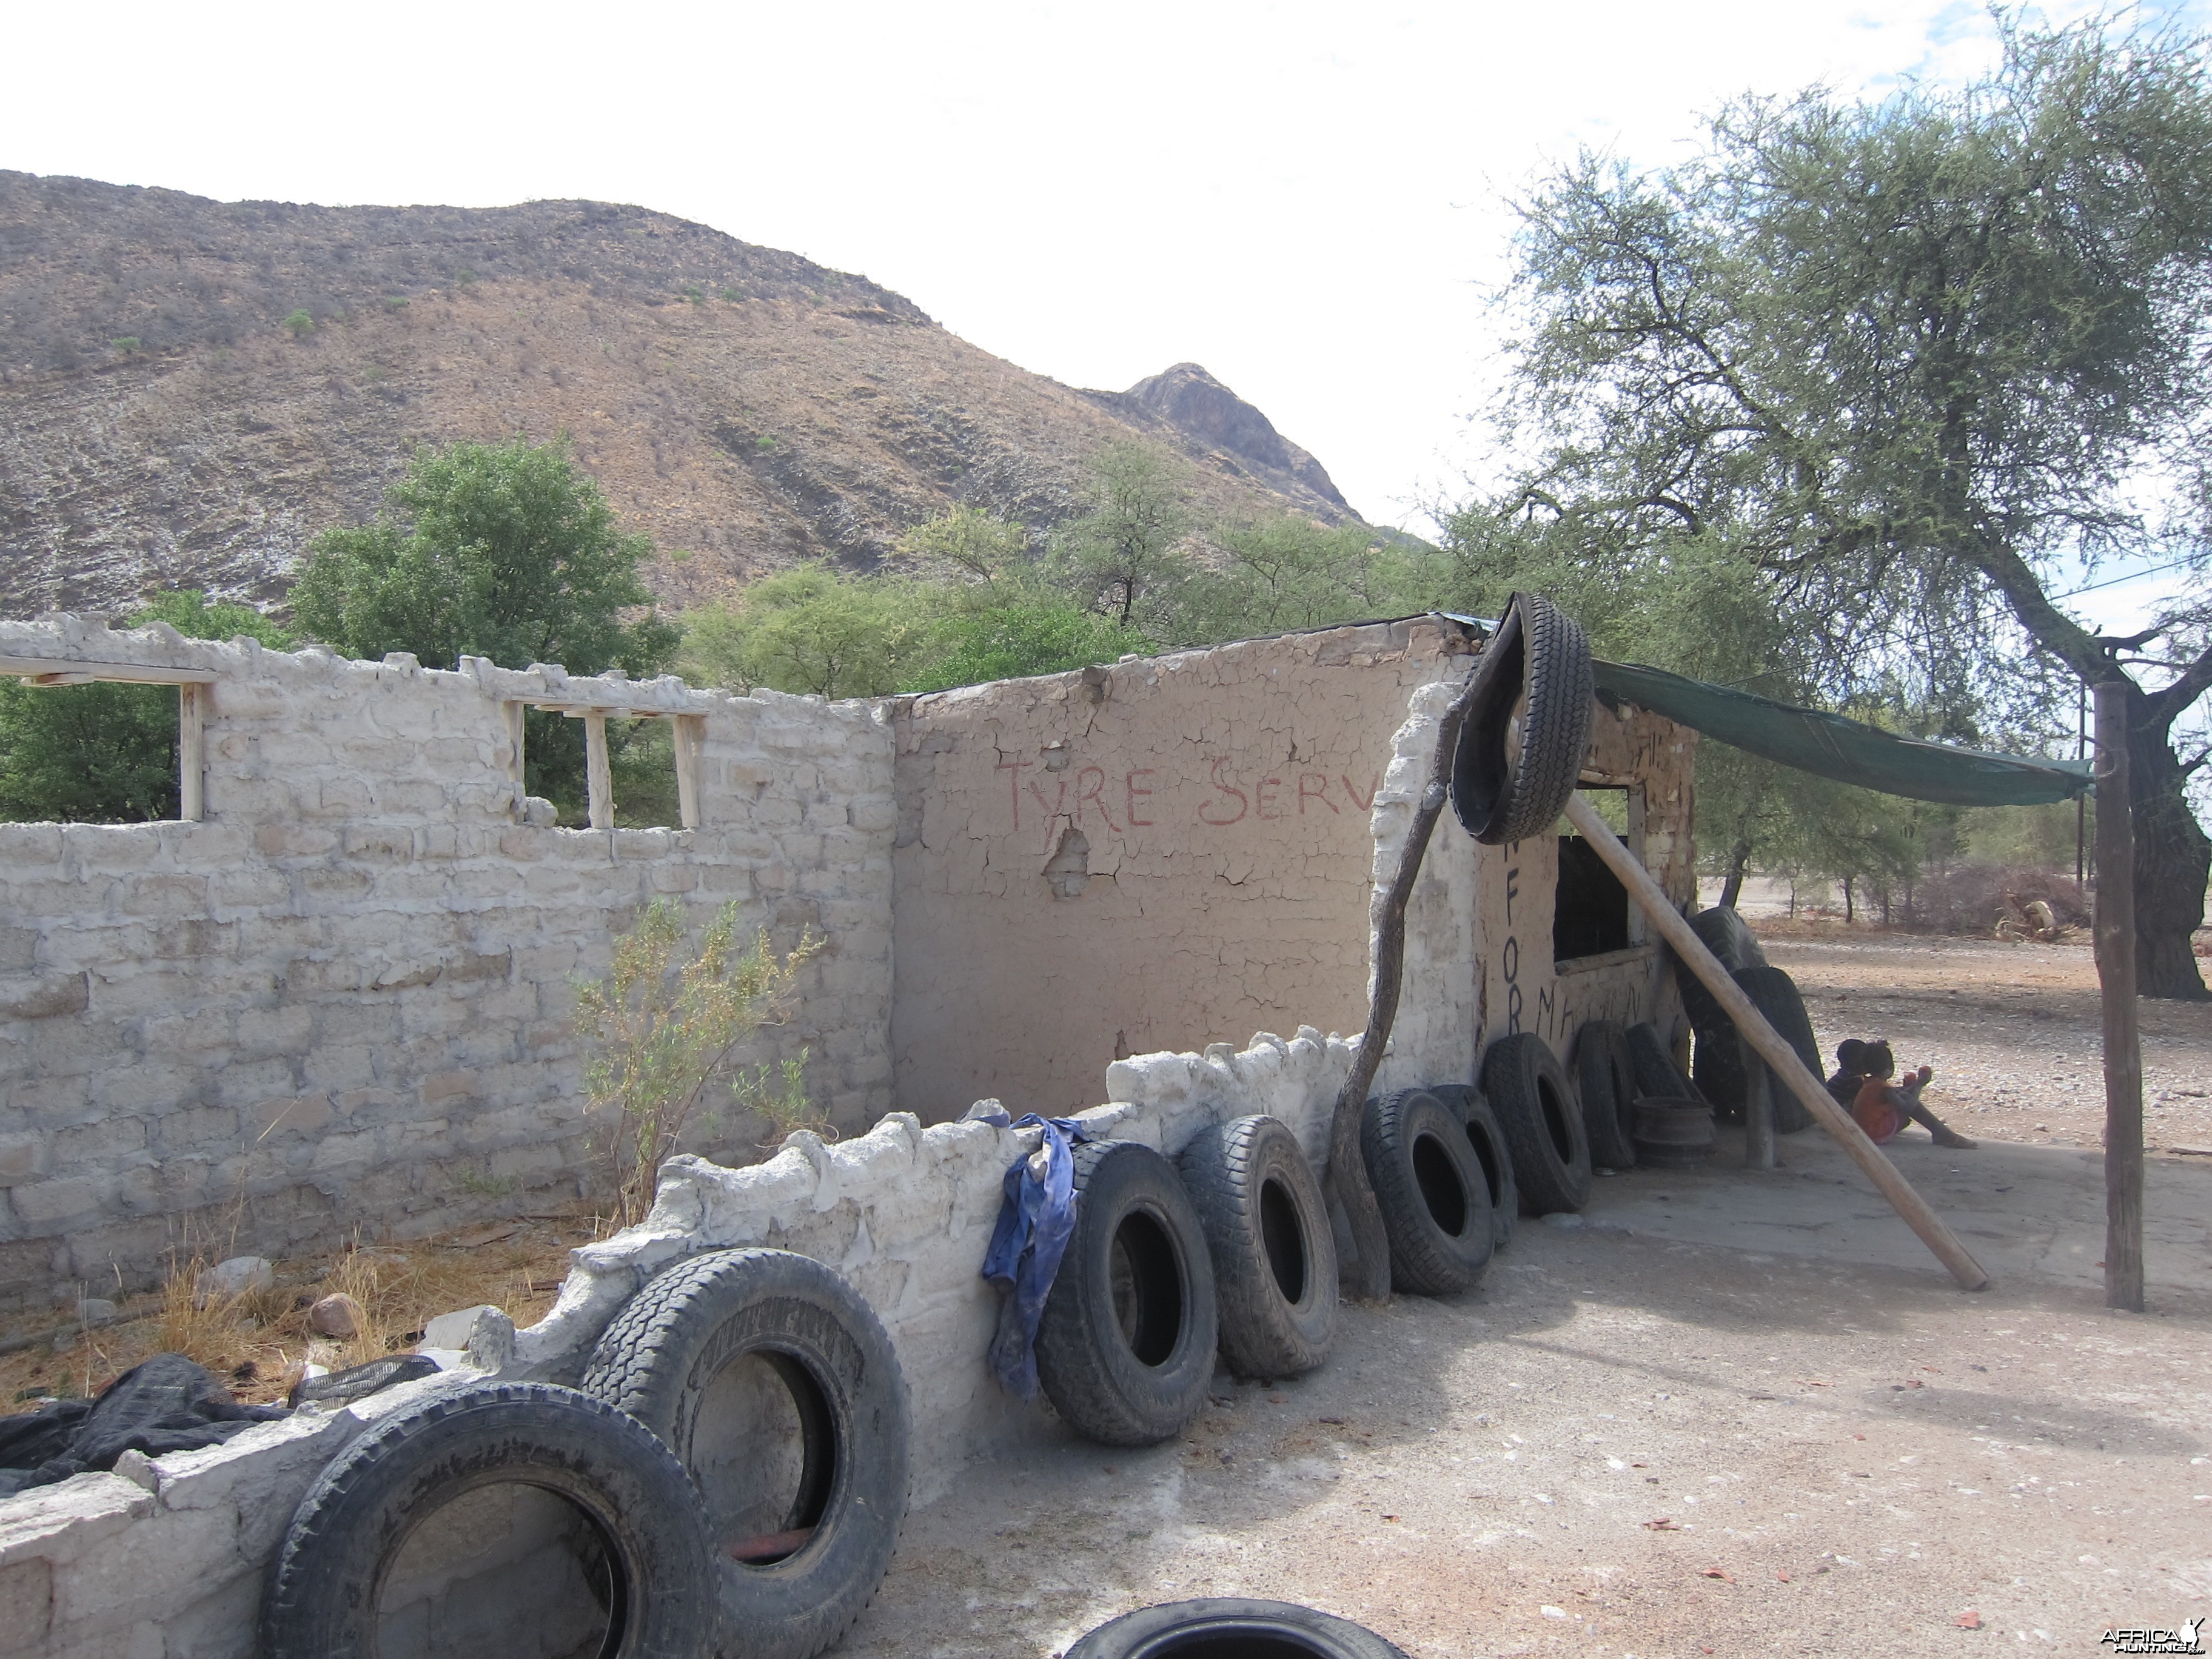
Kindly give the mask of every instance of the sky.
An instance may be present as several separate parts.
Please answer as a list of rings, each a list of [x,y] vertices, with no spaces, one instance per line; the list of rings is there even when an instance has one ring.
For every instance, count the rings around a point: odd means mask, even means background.
[[[1955,82],[1995,63],[1995,28],[1978,6],[1917,0],[1598,0],[1580,6],[1130,0],[1121,4],[663,4],[636,9],[546,3],[392,12],[227,3],[67,7],[0,0],[9,89],[0,105],[0,167],[179,189],[224,199],[489,205],[549,197],[635,202],[872,278],[908,296],[960,337],[1027,368],[1074,385],[1120,388],[1181,360],[1200,362],[1319,457],[1365,518],[1424,532],[1429,509],[1467,495],[1485,473],[1501,319],[1488,299],[1510,269],[1513,196],[1586,145],[1656,164],[1687,153],[1700,114],[1746,91],[1784,94],[1813,83],[1876,97],[1911,77]],[[2081,596],[2085,614],[2123,626],[2166,586],[2156,576]],[[2203,27],[2212,0],[2160,0],[2143,12]],[[2064,21],[2087,8],[2061,0],[2043,15]]]

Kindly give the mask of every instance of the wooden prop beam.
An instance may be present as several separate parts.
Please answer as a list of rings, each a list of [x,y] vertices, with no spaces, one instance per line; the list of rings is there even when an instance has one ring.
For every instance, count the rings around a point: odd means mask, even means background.
[[[2107,1220],[2105,1267],[2107,1306],[2140,1312],[2145,1307],[2142,1248],[2142,1074],[2137,1022],[2137,986],[2133,846],[2124,683],[2103,683],[2095,687],[2096,790],[2094,947],[2100,986],[2106,1113],[2105,1155]]]
[[[1662,937],[1711,994],[1773,1073],[1834,1137],[1963,1288],[1972,1291],[1988,1287],[1989,1278],[1947,1226],[1807,1067],[1786,1040],[1776,1031],[1678,912],[1650,874],[1635,859],[1579,791],[1570,799],[1565,815],[1569,823],[1589,842],[1656,926]]]

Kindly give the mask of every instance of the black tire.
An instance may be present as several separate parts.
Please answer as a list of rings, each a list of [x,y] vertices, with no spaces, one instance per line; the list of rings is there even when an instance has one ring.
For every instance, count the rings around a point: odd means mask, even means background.
[[[1322,1364],[1333,1342],[1338,1299],[1335,1243],[1321,1188],[1293,1133],[1278,1119],[1254,1115],[1203,1130],[1187,1145],[1176,1164],[1206,1239],[1214,1277],[1220,1354],[1234,1375],[1269,1379],[1300,1375]]]
[[[1733,976],[1771,1024],[1784,1037],[1815,1079],[1824,1076],[1823,1060],[1804,1002],[1792,978],[1784,970],[1762,964],[1738,971]],[[1746,1057],[1770,1073],[1775,1132],[1794,1134],[1814,1126],[1814,1115],[1745,1043]]]
[[[1173,1166],[1158,1152],[1135,1141],[1080,1143],[1074,1150],[1078,1218],[1043,1311],[1035,1348],[1040,1382],[1062,1419],[1084,1437],[1109,1445],[1155,1444],[1179,1434],[1204,1403],[1218,1340],[1216,1294],[1205,1232]]]
[[[1484,1059],[1483,1087],[1504,1133],[1510,1153],[1523,1212],[1532,1215],[1581,1211],[1587,1203],[1593,1176],[1589,1147],[1579,1106],[1567,1078],[1547,1045],[1534,1033],[1522,1032],[1492,1042]]]
[[[1699,1165],[1711,1155],[1714,1146],[1713,1114],[1698,1101],[1645,1098],[1636,1108],[1636,1144],[1644,1162],[1654,1168],[1689,1168]]]
[[[1697,912],[1687,920],[1693,932],[1732,976],[1743,969],[1768,966],[1759,941],[1734,907],[1720,906]],[[1693,1030],[1703,1030],[1727,1020],[1710,990],[1677,956],[1674,961],[1678,988]]]
[[[1698,1092],[1681,1071],[1653,1024],[1641,1023],[1627,1028],[1626,1037],[1632,1061],[1636,1095],[1662,1098],[1698,1098]]]
[[[907,1392],[890,1340],[864,1297],[830,1267],[793,1252],[752,1249],[714,1251],[684,1259],[653,1277],[625,1304],[602,1335],[583,1373],[582,1391],[634,1417],[663,1439],[690,1472],[703,1498],[723,1616],[745,1659],[807,1659],[835,1643],[869,1603],[889,1567],[908,1495],[909,1434]]]
[[[697,1493],[681,1465],[641,1423],[576,1391],[546,1384],[494,1383],[405,1407],[360,1437],[325,1468],[295,1510],[270,1579],[261,1616],[264,1659],[398,1659],[424,1651],[428,1622],[441,1604],[423,1597],[386,1608],[382,1594],[459,1572],[454,1554],[489,1545],[491,1571],[514,1563],[496,1550],[525,1520],[558,1521],[569,1547],[564,1571],[545,1576],[543,1548],[523,1555],[533,1571],[514,1594],[482,1595],[484,1578],[450,1599],[456,1605],[473,1597],[499,1608],[490,1650],[513,1655],[572,1653],[602,1620],[608,1635],[597,1652],[620,1659],[693,1659],[718,1650],[718,1613]],[[427,1522],[434,1526],[404,1563],[410,1537]],[[431,1519],[457,1501],[465,1506],[438,1525]],[[503,1498],[487,1489],[525,1488]]]
[[[1588,745],[1595,681],[1587,636],[1580,626],[1540,594],[1515,593],[1476,670],[1480,685],[1463,725],[1454,758],[1453,794],[1455,811],[1467,830],[1485,844],[1504,844],[1551,831],[1578,781]],[[1516,711],[1521,714],[1518,753],[1510,749],[1510,727]]]
[[[1361,1127],[1361,1152],[1389,1237],[1392,1288],[1398,1292],[1433,1296],[1461,1293],[1480,1282],[1495,1247],[1488,1182],[1461,1117],[1427,1089],[1406,1089],[1367,1102]]]
[[[1092,1630],[1066,1651],[1066,1659],[1407,1659],[1402,1650],[1366,1628],[1309,1607],[1285,1602],[1232,1598],[1205,1598],[1158,1605],[1128,1613]]]
[[[1509,1243],[1519,1212],[1519,1197],[1509,1148],[1493,1111],[1479,1090],[1466,1085],[1432,1085],[1430,1091],[1459,1117],[1484,1174],[1492,1204],[1493,1248],[1503,1249]]]
[[[1623,1028],[1610,1021],[1587,1021],[1577,1033],[1575,1054],[1576,1077],[1593,1164],[1618,1170],[1633,1167],[1636,1158],[1633,1139],[1633,1113],[1637,1091],[1634,1061]]]
[[[1812,1126],[1814,1121],[1804,1105],[1776,1079],[1741,1032],[1715,1004],[1716,1024],[1697,1029],[1694,1073],[1696,1085],[1722,1122],[1742,1122],[1753,1080],[1765,1074],[1769,1079],[1776,1133],[1793,1134]],[[1817,1077],[1823,1066],[1802,1000],[1784,971],[1766,967],[1743,969],[1731,975]]]

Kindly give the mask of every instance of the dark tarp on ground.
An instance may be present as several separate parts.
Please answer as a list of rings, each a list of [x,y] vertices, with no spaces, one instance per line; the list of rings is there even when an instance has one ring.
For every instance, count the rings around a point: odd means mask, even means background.
[[[1599,661],[1595,663],[1596,689],[1602,700],[1631,702],[1763,758],[1845,783],[1908,798],[1966,806],[2030,805],[2061,801],[2092,792],[2090,762],[2003,756],[1907,738],[1830,713],[1795,707],[1732,688],[1705,684],[1656,668]]]
[[[0,1418],[0,1498],[28,1487],[58,1482],[81,1472],[111,1470],[124,1451],[136,1449],[153,1456],[220,1443],[259,1422],[288,1416],[286,1407],[239,1405],[212,1374],[180,1354],[162,1352],[122,1374],[94,1400],[54,1401],[28,1414]]]

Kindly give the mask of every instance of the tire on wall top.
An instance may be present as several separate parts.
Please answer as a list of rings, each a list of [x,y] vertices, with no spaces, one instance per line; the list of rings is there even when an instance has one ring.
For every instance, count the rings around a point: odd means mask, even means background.
[[[1214,1274],[1220,1354],[1234,1375],[1271,1379],[1299,1375],[1322,1364],[1333,1342],[1338,1299],[1335,1243],[1321,1188],[1292,1132],[1277,1118],[1253,1115],[1201,1130],[1179,1155],[1176,1166],[1206,1237]]]
[[[889,1338],[864,1297],[831,1267],[793,1252],[747,1248],[712,1251],[678,1261],[647,1282],[607,1327],[585,1369],[582,1390],[633,1416],[664,1439],[694,1478],[704,1499],[722,1611],[738,1651],[750,1659],[807,1659],[835,1643],[869,1603],[889,1567],[908,1499],[910,1433],[906,1387]]]
[[[1502,845],[1550,831],[1576,788],[1587,749],[1595,681],[1587,637],[1580,626],[1541,595],[1516,592],[1475,670],[1480,685],[1463,725],[1454,759],[1452,793],[1455,811],[1467,831],[1484,844]]]
[[[612,1659],[695,1659],[720,1650],[713,1576],[696,1490],[674,1455],[640,1422],[576,1391],[548,1384],[491,1383],[404,1407],[354,1441],[325,1468],[297,1506],[276,1559],[263,1602],[260,1651],[270,1659],[361,1659],[427,1652],[433,1628],[447,1642],[520,1656],[567,1655],[600,1623],[607,1633],[597,1650]]]
[[[1180,1433],[1203,1405],[1218,1342],[1216,1291],[1206,1234],[1173,1165],[1151,1147],[1133,1141],[1091,1141],[1074,1147],[1076,1222],[1040,1322],[1035,1350],[1040,1382],[1056,1411],[1076,1431],[1103,1444],[1152,1445]]]

